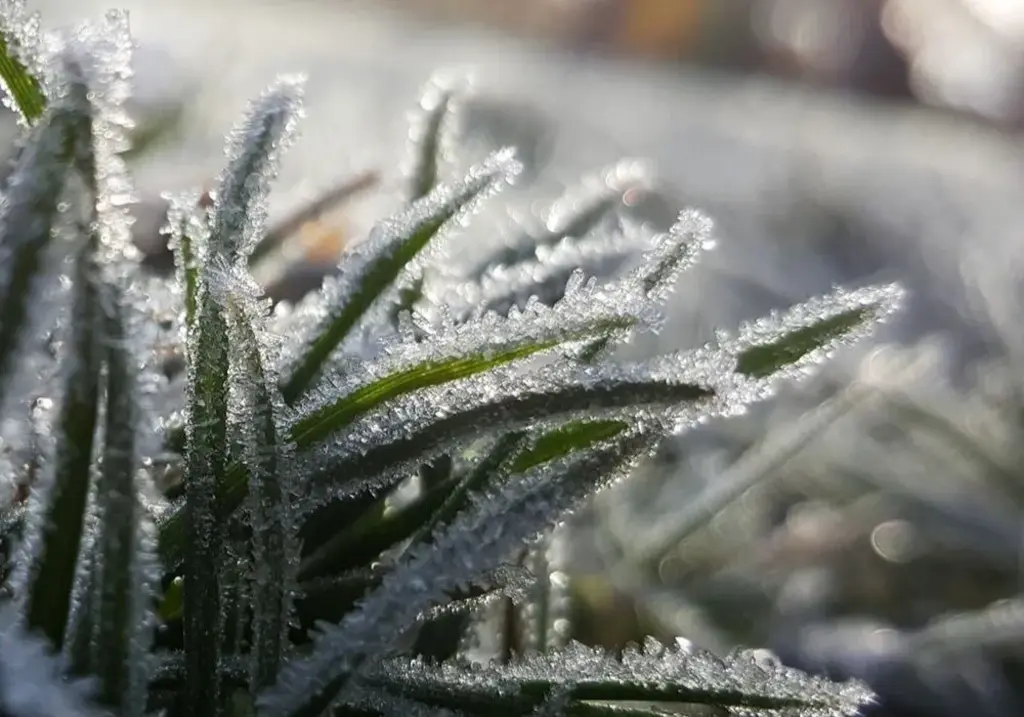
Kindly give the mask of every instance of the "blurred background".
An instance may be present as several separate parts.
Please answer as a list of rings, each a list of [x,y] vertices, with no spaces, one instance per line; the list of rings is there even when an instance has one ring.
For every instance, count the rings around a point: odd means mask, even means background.
[[[517,144],[530,172],[511,200],[527,215],[583,176],[627,156],[648,158],[658,182],[632,218],[659,227],[686,205],[705,209],[717,220],[719,248],[681,282],[665,331],[628,349],[633,355],[697,345],[724,328],[844,284],[900,279],[913,291],[907,311],[869,342],[838,354],[823,374],[737,420],[708,425],[682,438],[553,541],[551,559],[573,576],[571,610],[580,640],[615,646],[649,633],[667,639],[678,634],[715,651],[739,645],[767,646],[790,664],[831,675],[866,679],[882,697],[874,714],[905,717],[1018,716],[1024,713],[1024,321],[1024,152],[1024,0],[163,0],[127,0],[140,50],[137,59],[137,239],[157,266],[167,266],[160,245],[161,191],[209,184],[222,162],[222,137],[250,99],[280,71],[308,73],[308,117],[278,183],[270,218],[293,235],[283,272],[265,279],[278,300],[302,295],[396,198],[408,113],[434,68],[471,69],[477,94],[467,104],[459,162],[468,164],[498,145]],[[31,3],[52,23],[90,16],[115,0],[40,0]],[[501,209],[460,245],[460,262],[501,240]]]

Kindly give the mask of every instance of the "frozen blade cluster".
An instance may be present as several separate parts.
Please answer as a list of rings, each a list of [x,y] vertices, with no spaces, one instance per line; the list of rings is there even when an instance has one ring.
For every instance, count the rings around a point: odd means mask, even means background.
[[[150,639],[153,626],[152,604],[160,575],[156,561],[154,528],[146,500],[152,501],[150,477],[145,468],[146,457],[151,454],[155,427],[147,402],[152,393],[144,363],[137,361],[133,344],[125,338],[136,323],[130,319],[122,296],[112,295],[106,318],[106,401],[104,409],[103,451],[96,491],[96,529],[90,574],[85,576],[86,588],[94,592],[84,608],[92,614],[84,617],[90,629],[91,668],[100,678],[100,697],[104,704],[121,706],[129,714],[142,714],[146,705]]]
[[[552,691],[564,687],[571,693],[573,702],[598,699],[604,702],[643,700],[716,705],[737,714],[780,714],[811,717],[852,717],[874,701],[872,693],[858,682],[837,684],[784,667],[775,660],[758,660],[752,653],[741,651],[722,658],[683,644],[668,648],[649,637],[642,648],[627,648],[621,658],[574,642],[562,650],[525,656],[509,664],[470,665],[452,662],[434,665],[421,661],[387,660],[364,678],[410,699],[430,699],[432,695],[445,694],[447,704],[470,704],[485,699],[495,704],[518,703],[524,699],[537,699],[537,692],[523,693],[519,685],[549,685]]]
[[[247,555],[253,616],[253,640],[250,679],[254,689],[272,683],[286,650],[291,596],[296,590],[295,575],[298,560],[290,507],[294,501],[285,472],[288,468],[288,449],[278,431],[286,410],[277,391],[277,377],[273,370],[278,342],[267,333],[265,325],[268,305],[252,296],[258,288],[253,286],[248,290],[236,290],[229,300],[228,323],[232,344],[236,347],[229,375],[231,389],[230,410],[242,442],[242,460],[249,473],[248,520],[252,528],[251,555]],[[237,281],[242,284],[246,274]]]
[[[293,403],[320,372],[324,361],[346,340],[357,326],[378,327],[387,324],[387,314],[404,289],[415,283],[428,259],[440,252],[439,241],[455,227],[463,225],[484,200],[512,182],[522,169],[511,150],[501,150],[473,169],[462,182],[441,186],[397,215],[378,224],[367,239],[351,248],[340,267],[340,275],[326,280],[317,300],[304,303],[293,315],[293,330],[307,336],[306,343],[294,342],[296,348],[283,357],[286,366],[294,366],[284,392],[286,401]]]
[[[10,366],[26,323],[31,324],[33,297],[38,288],[37,275],[42,272],[46,250],[57,222],[58,204],[65,190],[68,166],[72,158],[66,149],[71,142],[80,140],[83,122],[88,128],[88,108],[77,101],[79,97],[72,97],[53,108],[33,134],[33,138],[22,150],[10,177],[0,212],[0,305],[3,309],[0,313],[0,406],[6,392]]]
[[[266,201],[271,181],[276,177],[282,154],[293,141],[298,123],[302,116],[303,91],[305,80],[304,76],[283,76],[251,104],[246,118],[234,128],[228,138],[227,151],[229,162],[221,176],[213,207],[212,240],[228,255],[239,261],[247,259],[262,236],[267,212]]]
[[[732,388],[734,360],[721,352],[700,350],[630,365],[582,366],[571,363],[554,363],[535,373],[523,376],[517,366],[505,366],[465,380],[430,388],[400,398],[357,419],[340,437],[333,438],[308,457],[311,477],[310,508],[324,498],[390,488],[410,466],[458,448],[487,431],[500,428],[505,430],[553,428],[565,422],[600,417],[638,421],[677,431],[713,415],[726,415],[736,410]],[[716,389],[725,382],[726,391]]]
[[[584,281],[581,272],[570,284],[564,298],[553,307],[532,301],[523,311],[512,312],[507,318],[490,312],[464,323],[445,321],[425,327],[429,340],[417,341],[399,335],[381,343],[375,360],[370,362],[332,364],[320,387],[297,407],[297,414],[304,417],[292,431],[297,438],[317,416],[328,416],[333,408],[344,405],[379,381],[418,370],[417,375],[408,375],[408,385],[403,388],[396,382],[396,395],[489,370],[506,363],[517,362],[557,349],[567,351],[599,338],[623,338],[636,329],[653,329],[661,322],[661,315],[632,285],[600,285],[593,281]]]
[[[309,657],[291,661],[282,671],[277,684],[261,698],[262,714],[294,714],[314,696],[338,688],[336,681],[359,667],[366,658],[379,654],[427,608],[446,599],[446,593],[501,564],[513,549],[534,538],[595,489],[595,483],[608,482],[630,471],[638,456],[650,449],[650,440],[643,436],[632,436],[605,450],[595,451],[584,457],[557,462],[480,497],[448,527],[437,532],[431,544],[412,547],[375,590],[336,626],[324,626]]]

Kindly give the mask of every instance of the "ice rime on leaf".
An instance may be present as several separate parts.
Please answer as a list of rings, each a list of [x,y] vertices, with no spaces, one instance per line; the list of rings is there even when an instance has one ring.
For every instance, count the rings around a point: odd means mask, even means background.
[[[491,313],[462,324],[445,323],[424,329],[430,332],[427,340],[421,342],[397,339],[381,345],[377,360],[353,365],[332,366],[321,387],[297,408],[300,418],[290,432],[300,447],[306,447],[341,429],[386,400],[398,398],[413,391],[448,383],[557,350],[568,351],[597,339],[618,339],[637,328],[656,329],[662,318],[634,286],[599,287],[595,282],[584,282],[581,274],[570,285],[563,300],[551,308],[534,301],[521,312],[514,312],[506,318]]]
[[[511,182],[522,169],[511,150],[501,150],[470,171],[466,179],[457,184],[440,186],[396,216],[382,222],[373,229],[368,239],[352,247],[342,263],[340,276],[326,279],[318,301],[309,303],[306,316],[298,317],[308,324],[308,345],[297,355],[284,357],[294,367],[283,386],[284,399],[291,405],[304,393],[319,374],[325,361],[372,310],[377,309],[386,317],[386,308],[410,280],[415,281],[428,255],[438,251],[436,240],[453,226],[464,223],[481,201]],[[367,320],[368,325],[383,325],[382,321]]]
[[[90,120],[88,107],[77,94],[53,106],[34,130],[31,141],[23,147],[9,179],[0,213],[0,406],[7,391],[6,381],[11,374],[10,369],[28,314],[45,250],[57,221],[58,203],[62,196],[74,150],[75,145],[87,141]]]
[[[431,78],[421,95],[418,106],[410,118],[409,141],[402,173],[408,178],[408,201],[413,202],[429,194],[441,181],[443,168],[452,163],[455,154],[453,136],[459,111],[458,107],[460,96],[468,90],[468,81],[440,73]]]
[[[253,614],[250,680],[254,690],[272,683],[285,653],[291,596],[295,584],[294,569],[297,561],[290,509],[293,500],[283,474],[287,470],[285,448],[277,428],[284,407],[278,396],[271,342],[263,325],[268,307],[254,297],[259,287],[251,286],[247,292],[239,279],[239,286],[228,299],[229,332],[234,349],[230,374],[232,419],[238,424],[242,445],[242,459],[249,476],[248,518],[252,528],[249,586]]]
[[[815,298],[782,312],[777,311],[766,317],[742,326],[735,337],[725,332],[718,332],[718,342],[724,350],[736,356],[738,373],[764,385],[774,385],[780,379],[801,377],[820,364],[840,345],[852,342],[870,334],[899,308],[905,292],[898,284],[888,284],[852,290],[836,289],[830,294]],[[771,393],[762,393],[755,400],[766,398]]]
[[[773,660],[757,660],[750,652],[740,651],[721,658],[683,644],[668,648],[649,637],[643,646],[627,648],[620,657],[573,642],[560,651],[525,656],[509,664],[472,665],[450,662],[437,665],[403,659],[388,660],[364,673],[363,682],[416,701],[456,708],[467,706],[499,712],[504,708],[524,710],[543,704],[549,695],[564,689],[571,704],[655,701],[666,703],[710,705],[737,715],[785,715],[812,717],[852,717],[873,702],[873,694],[857,681],[838,684],[785,667]],[[652,715],[660,714],[664,704],[650,708]]]
[[[304,76],[286,76],[281,78],[250,105],[248,116],[234,128],[229,136],[227,151],[229,162],[221,177],[214,199],[211,242],[238,263],[247,259],[262,236],[267,213],[266,204],[270,181],[276,176],[281,156],[293,139],[302,111]]]
[[[636,432],[582,457],[556,462],[474,498],[469,508],[447,527],[436,534],[432,544],[411,549],[373,591],[338,626],[325,626],[308,657],[294,659],[283,669],[275,686],[262,695],[260,715],[296,715],[314,706],[323,710],[350,676],[367,659],[380,653],[429,606],[444,601],[446,593],[499,565],[514,550],[560,520],[596,490],[630,472],[638,459],[652,449],[652,437]]]
[[[654,246],[643,255],[641,267],[635,271],[642,282],[645,293],[653,300],[661,302],[667,298],[680,274],[695,264],[702,252],[712,249],[715,244],[712,232],[712,221],[702,213],[695,210],[687,210],[681,213],[677,221],[668,232],[659,236],[656,240]]]
[[[410,466],[459,448],[489,430],[546,430],[574,420],[587,420],[596,417],[651,422],[671,431],[681,430],[711,415],[724,415],[736,410],[732,380],[733,358],[720,352],[699,350],[632,365],[591,367],[556,362],[533,374],[523,375],[516,366],[502,367],[466,380],[425,389],[390,402],[353,422],[344,434],[327,442],[310,457],[312,476],[310,507],[327,497],[391,488]]]
[[[226,290],[224,278],[229,270],[223,256],[214,256],[201,270],[195,323],[188,328],[194,352],[189,358],[186,404],[186,476],[184,526],[186,591],[184,596],[187,708],[190,714],[210,714],[221,697],[219,666],[223,631],[221,588],[221,569],[225,555],[223,522],[218,512],[218,487],[224,479],[228,464],[228,400],[229,340],[225,316]]]
[[[106,317],[106,393],[104,442],[97,488],[97,531],[94,547],[93,577],[96,591],[90,623],[92,630],[90,669],[99,681],[98,700],[107,706],[120,708],[125,715],[142,715],[146,705],[152,599],[155,579],[153,557],[153,528],[143,500],[148,475],[142,469],[137,431],[142,427],[138,414],[143,408],[137,402],[142,389],[136,376],[135,357],[127,341],[123,298],[111,292]]]

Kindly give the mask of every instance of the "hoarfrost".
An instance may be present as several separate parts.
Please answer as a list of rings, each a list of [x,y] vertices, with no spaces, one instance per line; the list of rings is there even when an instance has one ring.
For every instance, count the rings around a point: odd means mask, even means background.
[[[650,451],[652,440],[636,432],[617,441],[612,447],[568,460],[557,461],[478,497],[450,526],[438,532],[430,545],[413,547],[383,579],[380,586],[361,601],[358,607],[337,625],[323,626],[310,657],[294,659],[283,669],[276,685],[264,694],[259,706],[268,713],[290,713],[323,690],[337,689],[336,680],[358,668],[366,658],[380,653],[431,604],[445,601],[445,594],[500,564],[512,550],[533,539],[597,489],[629,473],[639,457]]]
[[[514,180],[522,169],[511,150],[501,150],[473,169],[462,182],[440,186],[396,216],[382,222],[375,227],[367,240],[355,245],[347,252],[338,276],[326,279],[317,300],[303,303],[292,318],[293,328],[307,337],[306,342],[295,342],[295,348],[284,357],[285,365],[296,366],[285,392],[286,401],[293,402],[319,372],[322,363],[338,347],[344,348],[346,339],[361,322],[364,327],[387,325],[387,314],[403,290],[414,284],[425,263],[441,251],[439,239],[453,228],[464,224],[484,200]]]
[[[266,201],[270,183],[277,173],[281,155],[293,141],[302,112],[304,76],[282,76],[257,99],[252,103],[246,116],[229,134],[226,151],[229,161],[220,178],[213,205],[212,242],[237,262],[247,259],[262,236],[267,214]]]
[[[628,647],[619,659],[605,651],[573,642],[560,651],[526,655],[508,664],[471,665],[453,662],[432,665],[422,661],[386,660],[363,676],[364,680],[414,700],[445,693],[449,705],[484,699],[497,703],[537,698],[536,692],[522,693],[520,685],[549,686],[550,693],[568,692],[572,701],[598,699],[604,701],[644,699],[691,704],[704,703],[749,714],[776,714],[780,711],[791,715],[852,717],[874,701],[873,694],[859,682],[834,683],[783,666],[776,661],[759,660],[751,652],[739,651],[722,658],[692,647],[681,640],[676,647],[667,647],[649,637],[642,647]]]

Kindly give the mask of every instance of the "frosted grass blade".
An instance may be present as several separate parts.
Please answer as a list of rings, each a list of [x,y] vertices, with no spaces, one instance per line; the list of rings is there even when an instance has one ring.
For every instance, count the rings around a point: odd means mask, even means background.
[[[67,328],[63,381],[64,391],[51,436],[54,442],[54,458],[45,468],[37,522],[39,533],[31,547],[32,560],[25,589],[25,619],[27,627],[46,636],[58,651],[63,646],[76,577],[76,568],[82,543],[91,477],[90,470],[98,412],[101,353],[99,342],[103,331],[95,264],[96,236],[79,249],[75,264],[70,322]]]
[[[266,200],[270,182],[276,174],[281,155],[293,139],[302,108],[304,77],[282,77],[253,102],[246,117],[229,135],[228,145],[229,163],[222,175],[214,198],[211,243],[235,262],[247,260],[262,235],[266,218]]]
[[[388,647],[394,638],[418,619],[421,613],[435,603],[444,601],[446,593],[497,567],[513,549],[540,533],[600,486],[627,473],[652,444],[648,436],[636,435],[566,464],[556,464],[480,496],[480,500],[445,529],[439,531],[431,545],[416,547],[403,556],[394,571],[384,577],[380,587],[369,595],[339,625],[326,627],[316,640],[311,655],[291,661],[282,671],[277,683],[261,697],[259,714],[286,717],[303,717],[320,714],[363,662]]]
[[[150,594],[146,579],[145,517],[137,485],[139,465],[136,441],[137,408],[135,402],[134,358],[127,346],[121,297],[111,290],[106,314],[106,422],[100,475],[97,486],[98,530],[95,545],[97,598],[94,609],[93,671],[99,681],[98,702],[128,715],[141,715],[145,707],[145,673],[142,667],[147,657],[148,602]]]
[[[40,81],[26,65],[23,53],[31,52],[34,48],[23,47],[23,40],[29,39],[32,33],[38,32],[38,18],[30,17],[26,13],[23,0],[7,0],[0,7],[0,84],[5,95],[4,104],[17,112],[22,122],[27,125],[35,123],[44,113],[48,101]]]
[[[818,364],[832,350],[841,343],[849,343],[872,332],[878,324],[890,316],[898,309],[904,293],[898,285],[883,285],[851,291],[837,289],[831,294],[813,299],[785,312],[778,312],[742,327],[736,340],[738,373],[756,379],[763,379],[781,372],[796,372],[804,368]]]
[[[198,288],[198,272],[203,258],[199,254],[209,243],[209,227],[206,212],[200,208],[201,197],[197,191],[178,195],[164,195],[164,199],[168,202],[167,225],[162,229],[162,233],[168,236],[168,248],[174,255],[176,279],[184,301],[186,330],[194,324],[196,313],[196,304]],[[186,350],[189,343],[185,342]]]
[[[644,323],[653,324],[657,321],[634,296],[625,292],[606,292],[589,283],[584,289],[571,291],[554,309],[536,304],[512,321],[492,315],[436,333],[427,342],[389,347],[396,360],[382,359],[374,364],[374,369],[386,375],[366,382],[343,397],[310,410],[292,427],[291,436],[300,448],[309,447],[350,424],[360,416],[384,403],[415,391],[464,379],[549,351],[608,336],[624,334]],[[362,379],[347,377],[350,384]]]
[[[288,569],[290,558],[288,551],[290,525],[286,514],[290,501],[282,484],[279,446],[273,391],[264,356],[248,311],[239,300],[231,298],[228,309],[232,342],[239,365],[232,367],[233,382],[241,398],[240,416],[243,434],[243,459],[249,475],[251,540],[253,573],[250,587],[253,612],[250,679],[253,691],[273,683],[283,658],[286,636],[283,626],[288,624],[289,589],[294,580]]]
[[[58,213],[58,206],[68,174],[68,168],[77,148],[87,141],[90,123],[87,109],[83,109],[82,98],[74,97],[54,109],[44,118],[20,153],[9,180],[0,214],[0,403],[5,395],[6,381],[11,373],[8,369],[19,343],[18,339],[25,322],[36,277]]]
[[[404,469],[461,446],[468,440],[492,430],[548,430],[566,422],[594,417],[628,420],[642,415],[657,423],[660,413],[668,424],[687,424],[701,414],[715,414],[732,409],[726,395],[719,397],[714,388],[704,382],[730,363],[725,356],[722,366],[712,370],[686,355],[664,359],[664,366],[641,364],[627,368],[608,366],[598,370],[570,365],[551,364],[539,375],[523,376],[510,369],[500,369],[466,381],[413,394],[388,405],[387,409],[405,417],[405,422],[383,435],[376,427],[381,417],[372,412],[350,426],[345,435],[326,444],[317,454],[318,463],[311,479],[310,504],[328,496],[380,491],[392,486]]]
[[[697,210],[688,210],[681,213],[678,219],[668,232],[658,237],[654,247],[644,254],[642,266],[638,271],[645,293],[654,300],[663,301],[667,298],[680,274],[694,265],[702,253],[713,248],[715,244],[712,231],[713,225],[710,219]]]
[[[482,199],[500,189],[519,173],[520,167],[510,151],[500,151],[471,171],[468,177],[459,184],[441,186],[397,216],[376,226],[369,239],[349,250],[342,265],[342,277],[325,285],[321,299],[323,315],[316,319],[316,328],[308,348],[296,361],[296,366],[281,387],[285,400],[290,405],[303,395],[320,373],[325,362],[382,295],[393,285],[403,272],[415,272],[420,255],[450,224],[462,222]]]
[[[187,708],[188,714],[214,717],[219,714],[221,694],[219,671],[221,638],[223,634],[220,578],[225,549],[222,518],[218,505],[218,487],[224,480],[228,462],[227,406],[229,357],[228,334],[221,287],[214,285],[216,277],[205,275],[199,289],[195,324],[189,330],[193,352],[188,358],[186,463],[184,521],[184,561],[185,569],[184,614]]]
[[[871,692],[859,682],[834,683],[783,666],[773,659],[763,659],[751,651],[737,651],[722,659],[682,641],[670,648],[649,637],[642,647],[627,647],[621,657],[576,643],[555,652],[525,656],[510,663],[479,666],[450,663],[437,665],[393,659],[361,676],[362,681],[412,699],[451,708],[464,708],[497,713],[513,707],[520,715],[532,706],[542,705],[552,690],[563,689],[573,708],[588,702],[650,702],[710,705],[749,714],[775,713],[811,717],[854,717],[875,700]],[[662,704],[648,712],[634,712],[629,714],[662,714]],[[580,714],[601,714],[583,710]]]

